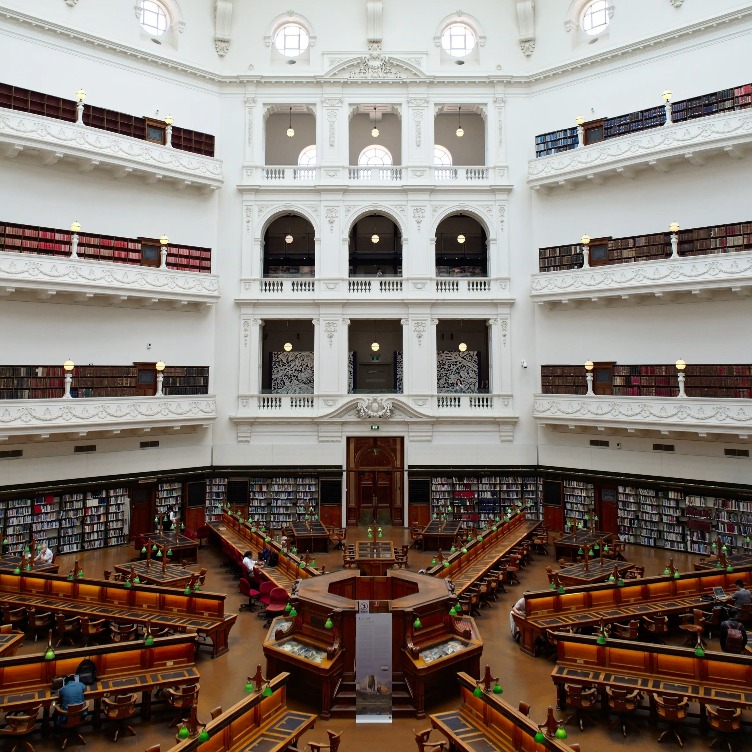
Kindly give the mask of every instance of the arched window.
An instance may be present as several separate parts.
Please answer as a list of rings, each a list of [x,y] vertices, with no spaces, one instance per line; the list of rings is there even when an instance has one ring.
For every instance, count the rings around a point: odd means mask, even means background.
[[[358,166],[391,166],[393,163],[392,156],[388,150],[382,146],[378,145],[371,145],[362,150],[358,158]]]
[[[309,34],[303,26],[297,23],[287,23],[280,27],[276,32],[274,36],[274,44],[277,51],[284,56],[292,58],[300,56],[309,47]]]
[[[452,167],[452,156],[448,149],[440,145],[436,144],[434,147],[434,165],[438,167]]]
[[[607,0],[595,0],[586,6],[582,12],[580,21],[583,31],[590,36],[595,36],[599,34],[608,26],[610,19],[608,4]]]
[[[298,159],[298,166],[302,167],[315,166],[316,164],[316,144],[305,147],[300,153]]]
[[[454,57],[464,57],[470,54],[476,46],[476,36],[473,30],[467,24],[461,23],[452,23],[443,30],[441,37],[442,48],[450,55]]]
[[[170,18],[166,8],[160,3],[153,0],[141,0],[139,8],[139,22],[143,29],[149,34],[156,37],[163,35],[170,26]]]

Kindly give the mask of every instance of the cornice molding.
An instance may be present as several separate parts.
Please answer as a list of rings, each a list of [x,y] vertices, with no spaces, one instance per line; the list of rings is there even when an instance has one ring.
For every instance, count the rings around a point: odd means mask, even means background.
[[[706,31],[714,31],[721,25],[741,23],[752,17],[752,5],[744,8],[704,19],[697,22],[609,49],[578,60],[543,69],[533,74],[501,76],[492,74],[451,78],[440,75],[425,76],[424,80],[432,83],[466,85],[474,82],[497,83],[504,82],[522,86],[548,79],[556,78],[584,68],[594,67],[613,60],[626,61],[645,50],[654,51],[669,47],[679,41],[686,43],[687,37]],[[320,75],[287,77],[275,75],[263,76],[225,76],[203,68],[183,63],[130,46],[117,43],[100,36],[91,34],[8,8],[0,8],[0,17],[16,23],[50,33],[53,38],[68,38],[91,48],[102,49],[133,59],[137,59],[162,68],[180,73],[188,77],[220,84],[231,84],[257,82],[306,84],[329,80]]]

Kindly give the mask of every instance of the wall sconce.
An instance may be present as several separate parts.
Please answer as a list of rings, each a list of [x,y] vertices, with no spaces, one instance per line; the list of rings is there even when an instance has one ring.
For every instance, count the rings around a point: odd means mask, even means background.
[[[675,221],[669,225],[669,230],[671,234],[670,240],[672,249],[671,258],[678,258],[678,234],[680,227],[678,223]]]
[[[378,342],[373,342],[371,345],[371,350],[374,352],[378,352],[378,351],[380,348],[380,346]]]
[[[377,109],[378,108],[374,107],[374,112],[373,117],[374,125],[371,131],[371,137],[376,138],[380,135],[380,131],[376,125]]]
[[[662,97],[666,103],[670,103],[672,96],[672,92],[667,89],[662,92]]]
[[[576,121],[577,126],[583,126],[585,122],[585,118],[582,116],[577,116]]]
[[[466,352],[468,347],[466,343],[464,342],[460,342],[458,346],[459,351],[464,353],[465,352]]]
[[[662,97],[665,103],[666,117],[666,125],[672,123],[672,109],[670,104],[672,95],[672,92],[667,89],[662,92]]]
[[[289,110],[289,124],[288,128],[286,132],[287,137],[291,138],[294,137],[295,133],[294,128],[293,130],[291,119],[292,107],[290,107]]]
[[[86,91],[82,89],[78,89],[76,93],[76,97],[78,102],[84,102],[86,97]]]
[[[466,237],[463,235],[465,234],[459,234],[457,237],[457,242],[460,244],[464,244],[466,240]]]
[[[583,268],[589,268],[589,245],[591,238],[586,234],[581,237],[583,260]]]
[[[585,362],[584,366],[586,370],[587,393],[588,397],[594,395],[593,388],[593,372],[594,365],[592,361],[589,360]]]
[[[164,269],[166,268],[166,264],[168,249],[169,240],[168,236],[163,234],[159,239],[160,245],[160,268]]]
[[[86,97],[86,93],[83,89],[79,89],[76,93],[77,102],[76,107],[76,125],[84,125],[83,120],[84,101]]]
[[[683,398],[687,396],[685,392],[685,376],[684,371],[686,368],[686,363],[683,359],[678,359],[675,364],[676,368],[678,372],[678,382],[679,390],[678,397]]]
[[[292,351],[293,347],[292,343],[290,342],[285,342],[283,346],[284,352],[288,352]]]
[[[461,122],[461,107],[459,107],[458,110],[458,127],[456,131],[456,135],[459,139],[460,138],[464,136],[464,130],[462,129]]]
[[[79,233],[81,229],[81,225],[77,222],[79,221],[74,221],[70,226],[71,234],[71,249],[70,258],[74,259],[78,258],[77,250],[78,246],[79,238],[78,232]]]
[[[65,372],[64,379],[64,393],[63,398],[71,398],[71,389],[73,374],[73,370],[75,366],[74,362],[69,359],[64,362],[63,367]]]
[[[157,362],[155,367],[157,372],[156,381],[156,389],[155,396],[159,397],[163,396],[163,372],[165,369],[165,363],[162,361]]]
[[[171,126],[173,124],[174,120],[174,119],[171,115],[167,115],[164,119],[164,121],[167,126]]]

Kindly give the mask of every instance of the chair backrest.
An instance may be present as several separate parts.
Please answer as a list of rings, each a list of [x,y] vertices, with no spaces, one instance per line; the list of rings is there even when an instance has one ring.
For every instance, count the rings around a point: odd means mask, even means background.
[[[686,717],[688,701],[687,698],[683,698],[675,695],[656,695],[654,697],[655,704],[658,715],[669,720],[677,720]]]
[[[82,616],[80,620],[81,629],[84,634],[97,634],[104,631],[106,627],[106,622],[103,618],[95,621],[90,621],[89,617]]]
[[[166,690],[166,694],[169,704],[176,708],[183,708],[190,707],[197,702],[200,685],[181,685],[175,688]]]
[[[616,712],[630,712],[636,710],[639,702],[640,696],[638,692],[619,688],[614,688],[607,686],[606,688],[609,706]]]
[[[84,714],[87,708],[87,702],[70,704],[65,711],[65,717],[64,722],[60,725],[65,728],[73,728],[81,725],[84,719]]]
[[[239,581],[239,592],[246,597],[250,597],[251,593],[251,587],[249,581],[242,577]]]
[[[278,587],[274,587],[270,594],[270,604],[275,603],[277,604],[282,603],[286,603],[289,597],[287,592],[284,588]]]
[[[261,595],[270,595],[272,591],[277,586],[271,581],[267,580],[260,583],[259,591]]]
[[[222,714],[223,710],[221,706],[217,706],[210,711],[210,716],[212,720],[216,719],[218,716]]]
[[[37,722],[38,714],[42,706],[41,704],[33,707],[23,709],[14,714],[6,715],[6,721],[10,730],[10,735],[19,735],[27,733],[33,730]]]
[[[342,732],[337,733],[327,730],[327,734],[329,739],[330,752],[337,752],[339,748],[341,740]]]
[[[520,700],[518,707],[519,712],[526,716],[529,716],[531,707],[529,703]]]
[[[112,720],[116,720],[122,718],[127,718],[135,714],[137,699],[137,694],[130,694],[118,695],[113,698],[104,698],[103,703],[104,713]]]
[[[720,706],[716,707],[706,705],[708,721],[711,727],[723,733],[729,733],[741,730],[741,710],[738,708],[733,708]]]

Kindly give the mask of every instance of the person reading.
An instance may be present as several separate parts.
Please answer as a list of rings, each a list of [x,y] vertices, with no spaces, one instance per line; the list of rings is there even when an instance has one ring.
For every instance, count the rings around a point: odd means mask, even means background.
[[[85,703],[85,686],[76,675],[71,674],[65,677],[63,685],[58,692],[58,704],[63,710],[67,710],[70,705]],[[55,723],[62,726],[65,723],[66,715],[57,713],[55,717]]]
[[[45,564],[52,564],[54,559],[54,555],[51,549],[46,544],[42,544],[41,548],[34,559],[34,562],[37,562]]]

